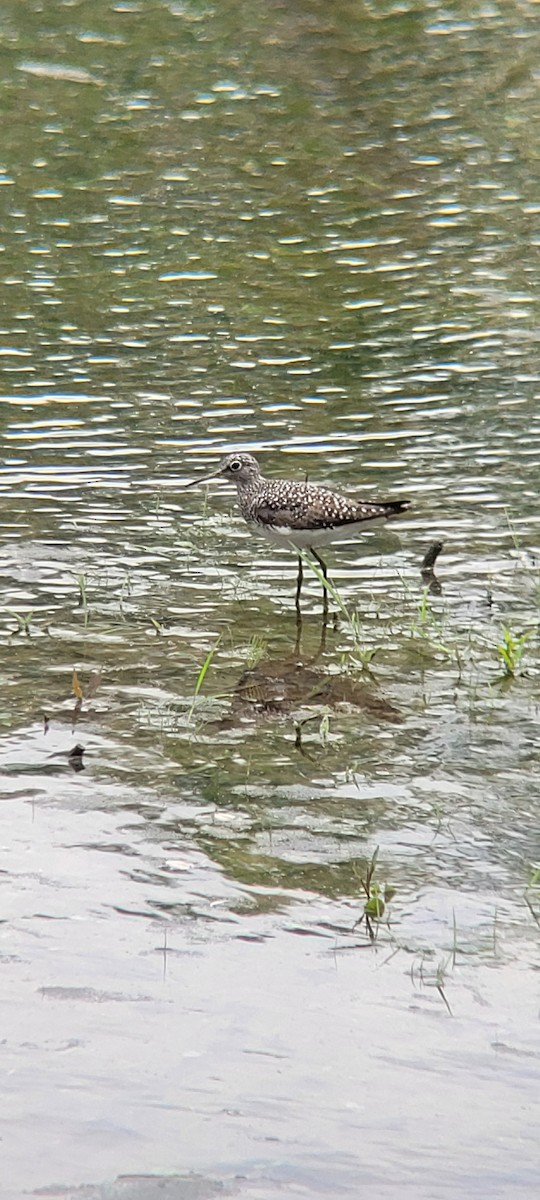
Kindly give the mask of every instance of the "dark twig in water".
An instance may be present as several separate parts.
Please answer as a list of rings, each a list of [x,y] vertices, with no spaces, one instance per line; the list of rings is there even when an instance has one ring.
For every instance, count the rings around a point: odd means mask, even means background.
[[[83,756],[85,752],[85,747],[77,743],[70,751],[57,751],[52,753],[47,756],[48,759],[65,759],[72,770],[79,771],[84,770]]]
[[[67,755],[68,761],[73,770],[77,772],[84,770],[83,756],[86,748],[77,743]]]
[[[431,544],[422,562],[422,570],[429,570],[433,568],[439,555],[443,549],[443,544],[441,541],[437,541]]]

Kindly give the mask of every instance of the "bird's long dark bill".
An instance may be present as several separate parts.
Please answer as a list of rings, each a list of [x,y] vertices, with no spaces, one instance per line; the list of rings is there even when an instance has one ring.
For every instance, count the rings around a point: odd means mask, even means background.
[[[185,488],[189,488],[203,483],[219,476],[222,472],[221,468],[219,468],[214,471],[204,476],[191,481],[183,486]]]

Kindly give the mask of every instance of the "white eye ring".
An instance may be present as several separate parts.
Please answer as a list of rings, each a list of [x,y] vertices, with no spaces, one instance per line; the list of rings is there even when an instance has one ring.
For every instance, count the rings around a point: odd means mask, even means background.
[[[233,471],[238,471],[241,467],[242,463],[238,460],[233,460],[230,464],[230,470]]]

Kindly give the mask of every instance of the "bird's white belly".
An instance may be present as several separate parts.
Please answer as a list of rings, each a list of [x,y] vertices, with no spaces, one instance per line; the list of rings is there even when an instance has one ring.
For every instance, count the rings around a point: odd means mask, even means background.
[[[338,541],[352,541],[367,530],[378,526],[384,523],[385,517],[373,518],[375,519],[356,522],[334,527],[314,529],[288,529],[282,526],[277,527],[253,521],[247,521],[251,530],[258,533],[275,544],[282,546],[294,547],[299,550],[319,547],[331,544]]]

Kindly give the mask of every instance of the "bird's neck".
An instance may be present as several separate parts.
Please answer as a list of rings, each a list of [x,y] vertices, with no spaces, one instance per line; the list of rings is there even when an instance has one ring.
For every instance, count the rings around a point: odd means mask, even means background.
[[[239,495],[248,496],[258,491],[259,487],[264,481],[261,472],[251,474],[246,480],[236,480],[237,491]]]

